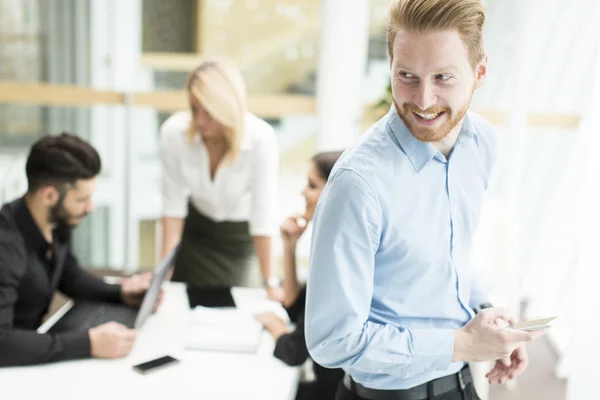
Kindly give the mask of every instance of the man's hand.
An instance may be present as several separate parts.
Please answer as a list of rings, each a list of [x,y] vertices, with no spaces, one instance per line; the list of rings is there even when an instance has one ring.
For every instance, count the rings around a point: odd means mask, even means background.
[[[283,335],[289,332],[288,328],[284,321],[280,319],[277,315],[272,312],[266,312],[256,315],[255,317],[258,321],[262,323],[265,328],[269,331],[274,338],[276,340]]]
[[[132,348],[138,331],[129,329],[121,324],[114,322],[109,322],[88,330],[90,340],[91,352],[91,356],[99,358],[109,358],[111,359],[124,357],[128,355]]]
[[[495,383],[502,384],[521,375],[526,368],[529,362],[528,356],[524,345],[521,345],[515,349],[509,357],[505,359],[497,360],[494,368],[486,376],[488,379],[489,383]]]
[[[509,358],[517,348],[524,343],[537,339],[545,334],[547,330],[542,330],[530,332],[504,327],[508,324],[512,324],[513,320],[509,318],[504,310],[499,308],[489,308],[481,311],[467,324],[463,328],[455,330],[455,337],[453,361],[492,361]],[[519,352],[516,355],[520,360],[523,355]]]
[[[121,285],[121,299],[124,304],[131,306],[138,307],[141,303],[144,296],[152,280],[152,273],[148,273],[141,274],[137,274],[130,277],[121,279],[120,283]]]

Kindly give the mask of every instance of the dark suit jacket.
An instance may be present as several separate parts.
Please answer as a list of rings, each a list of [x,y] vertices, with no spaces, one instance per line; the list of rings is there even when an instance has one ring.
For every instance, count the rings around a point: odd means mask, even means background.
[[[55,334],[39,334],[35,331],[40,325],[43,317],[47,312],[54,293],[57,289],[71,298],[116,302],[120,301],[120,286],[107,284],[81,269],[70,248],[71,228],[64,226],[58,227],[53,233],[53,243],[47,243],[31,214],[23,197],[4,205],[0,211],[0,366],[23,365],[86,357],[90,356],[90,345],[88,332],[70,332]]]

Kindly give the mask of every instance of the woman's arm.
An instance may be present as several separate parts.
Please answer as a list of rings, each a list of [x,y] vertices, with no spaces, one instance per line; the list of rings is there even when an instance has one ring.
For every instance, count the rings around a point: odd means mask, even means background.
[[[257,257],[259,264],[263,281],[268,280],[271,276],[271,250],[272,238],[269,236],[253,236],[253,241],[255,253]]]
[[[162,243],[160,254],[162,259],[180,241],[183,229],[184,218],[187,214],[187,204],[189,193],[187,182],[182,172],[182,154],[184,146],[184,134],[187,122],[180,114],[176,114],[171,117],[161,126],[160,141],[161,174],[162,226]]]
[[[295,302],[301,290],[301,286],[298,281],[297,277],[296,260],[296,246],[295,245],[284,247],[283,261],[284,265],[284,272],[283,285],[284,295],[283,306],[287,308],[291,307]]]
[[[276,343],[274,351],[274,356],[278,358],[287,364],[293,366],[298,366],[303,364],[307,359],[309,355],[305,340],[304,331],[304,318],[302,313],[296,321],[296,330],[290,331],[285,322],[280,319],[272,312],[268,312],[255,316],[272,335]]]
[[[181,239],[183,229],[184,219],[176,217],[162,217],[161,224],[162,222],[162,237],[161,258],[164,258],[178,243]]]
[[[266,284],[274,276],[272,269],[272,236],[276,233],[278,200],[279,196],[278,189],[279,159],[277,141],[274,131],[268,124],[264,123],[262,137],[253,150],[251,187],[250,226],[250,233],[253,237],[255,253],[259,262],[263,280]],[[283,301],[283,290],[279,286],[265,285],[270,298],[277,301]]]
[[[283,303],[284,307],[289,308],[294,305],[302,288],[297,279],[296,256],[297,243],[302,234],[304,233],[307,227],[306,222],[301,215],[297,215],[288,218],[281,223],[280,230],[281,236],[283,243],[283,249],[284,277],[283,282],[284,298]],[[305,222],[302,224],[298,223],[301,221]]]
[[[265,288],[271,299],[278,301],[283,301],[283,294],[280,287],[272,287],[267,284],[269,278],[273,277],[271,265],[271,256],[272,238],[269,236],[253,236],[254,249],[258,260]]]
[[[271,275],[271,250],[272,238],[269,236],[253,236],[253,240],[254,248],[260,267],[263,280],[264,281],[268,280]]]
[[[162,217],[162,238],[161,259],[165,257],[177,244],[181,240],[182,230],[183,232],[184,219],[175,217]],[[173,274],[173,267],[167,272],[167,279],[170,280]]]
[[[276,342],[274,352],[274,356],[290,366],[298,366],[303,364],[307,359],[309,355],[305,341],[304,330],[304,318],[302,313],[296,321],[296,329],[292,331],[288,328],[287,324],[278,317],[273,312],[267,312],[255,316],[271,334]]]

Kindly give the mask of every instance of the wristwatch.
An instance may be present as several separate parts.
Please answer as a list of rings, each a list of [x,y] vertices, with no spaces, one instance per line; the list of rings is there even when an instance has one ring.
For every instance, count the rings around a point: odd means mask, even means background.
[[[483,303],[476,307],[474,311],[476,315],[477,314],[484,309],[488,308],[492,308],[494,306],[490,303]]]
[[[281,282],[279,278],[274,276],[272,276],[267,279],[263,281],[263,285],[268,288],[274,288],[279,287],[281,286]]]

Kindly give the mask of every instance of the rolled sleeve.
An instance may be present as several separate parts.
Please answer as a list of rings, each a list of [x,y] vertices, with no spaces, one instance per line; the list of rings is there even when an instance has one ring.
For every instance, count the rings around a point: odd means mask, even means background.
[[[169,217],[184,218],[187,214],[187,201],[189,194],[189,189],[182,171],[182,158],[185,142],[185,132],[187,128],[185,122],[181,115],[176,114],[163,123],[160,132],[160,153],[162,174],[161,179],[162,216]]]
[[[269,126],[263,133],[263,137],[256,145],[254,153],[254,167],[250,213],[250,232],[252,236],[272,236],[276,234],[278,225],[277,217],[278,213],[278,199],[279,153],[276,135],[273,129]]]
[[[413,347],[412,358],[416,364],[425,366],[426,370],[446,370],[451,366],[454,347],[454,331],[451,329],[420,329],[413,332],[412,337]]]

